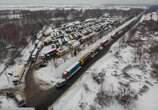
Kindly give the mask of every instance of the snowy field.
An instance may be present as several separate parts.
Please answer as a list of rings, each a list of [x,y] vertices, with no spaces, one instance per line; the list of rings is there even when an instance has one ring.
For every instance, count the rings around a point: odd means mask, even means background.
[[[16,107],[16,103],[12,100],[8,98],[7,98],[4,96],[0,96],[0,100],[1,104],[0,105],[0,110],[1,110],[1,108],[7,108],[5,109],[9,108],[7,109],[12,108]]]
[[[61,110],[64,105],[64,110],[80,110],[84,109],[87,110],[91,110],[92,108],[93,107],[99,110],[104,108],[106,110],[113,110],[117,108],[119,110],[126,110],[125,107],[119,104],[120,99],[114,99],[117,97],[124,97],[119,95],[127,95],[131,97],[131,99],[130,100],[138,96],[137,95],[137,94],[141,94],[141,90],[143,90],[143,87],[149,87],[154,84],[153,78],[152,80],[149,74],[151,70],[147,67],[142,69],[138,67],[137,66],[132,68],[128,69],[127,74],[130,76],[125,76],[122,70],[129,65],[140,65],[137,63],[133,63],[135,52],[135,50],[131,47],[126,47],[122,49],[119,49],[119,43],[116,43],[111,49],[108,54],[107,54],[93,65],[85,74],[85,75],[80,78],[69,90],[69,91],[65,93],[61,99],[54,104],[54,109],[57,110]],[[98,83],[94,81],[93,75],[98,75],[98,73],[104,73],[104,77],[103,82],[100,83],[102,84],[96,84]],[[102,90],[105,96],[105,99],[103,99],[103,102],[99,102],[101,105],[98,104],[97,100],[97,96]],[[138,107],[142,107],[140,104]],[[108,100],[107,96],[110,97]],[[143,109],[138,109],[141,110],[145,110]],[[158,110],[156,109],[151,109],[154,110]],[[71,100],[69,100],[70,98],[71,96]],[[140,103],[139,99],[138,103]],[[104,96],[101,97],[104,98]],[[106,101],[107,98],[107,103]]]
[[[151,76],[153,70],[152,65],[153,61],[150,58],[148,52],[141,55],[140,59],[138,54],[144,51],[141,51],[136,47],[123,43],[128,39],[129,33],[126,34],[126,35],[114,44],[106,55],[95,63],[89,70],[87,70],[85,74],[81,76],[81,77],[59,100],[52,106],[56,110],[61,110],[64,105],[64,110],[117,110],[132,110],[158,110],[158,104],[157,106],[158,96],[157,98],[158,87],[157,80]],[[135,35],[132,35],[136,38],[140,38],[140,40],[144,42],[140,47],[142,50],[148,48],[148,44],[149,46],[157,36],[153,35],[152,38],[144,36],[138,36],[138,30]],[[146,19],[142,18],[141,22]]]

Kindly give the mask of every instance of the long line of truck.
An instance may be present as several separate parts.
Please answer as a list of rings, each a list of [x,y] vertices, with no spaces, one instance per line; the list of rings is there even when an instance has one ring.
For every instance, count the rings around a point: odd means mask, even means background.
[[[110,35],[106,36],[109,37],[104,41],[91,50],[92,51],[87,53],[78,60],[80,61],[75,62],[77,63],[72,64],[72,66],[65,70],[65,71],[62,76],[64,80],[61,81],[56,84],[56,87],[59,88],[65,85],[68,80],[80,70],[83,66],[89,62],[89,60],[93,59],[96,55],[97,57],[97,54],[105,49],[106,49],[107,45],[123,33],[127,32],[132,26],[136,24],[136,23],[140,18],[143,14],[145,12],[143,12],[140,14],[136,17],[135,17],[126,23],[122,25],[117,29],[116,30],[115,32]]]

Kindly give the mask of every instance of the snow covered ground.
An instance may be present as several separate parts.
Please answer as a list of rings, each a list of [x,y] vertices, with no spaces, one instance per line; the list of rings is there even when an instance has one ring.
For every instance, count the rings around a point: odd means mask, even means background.
[[[3,72],[0,77],[2,83],[0,83],[0,89],[10,88],[11,87],[13,88],[14,86],[12,82],[14,78],[14,76],[17,76],[18,74],[18,70],[22,65],[26,64],[28,59],[30,55],[30,51],[32,51],[34,47],[34,46],[31,42],[26,48],[22,50],[21,54],[22,56],[15,59],[15,64],[7,67],[5,71],[2,70],[5,68],[6,61],[5,63],[1,63],[0,66],[1,66],[0,68],[0,72],[4,71]],[[13,74],[11,75],[7,74],[9,73]]]
[[[137,95],[141,91],[144,86],[151,86],[145,82],[149,81],[152,85],[154,83],[149,74],[150,68],[144,68],[142,69],[138,67],[137,66],[132,68],[132,67],[128,69],[127,74],[130,76],[125,76],[125,74],[122,70],[126,67],[132,64],[133,65],[138,65],[137,63],[133,63],[134,59],[135,51],[132,47],[126,47],[122,49],[119,49],[119,44],[118,42],[110,49],[108,54],[107,54],[93,65],[85,74],[85,75],[80,78],[69,90],[69,91],[65,93],[61,99],[54,104],[54,109],[57,110],[61,110],[64,104],[64,109],[66,110],[70,110],[74,109],[78,110],[82,109],[82,106],[85,110],[89,110],[93,106],[99,110],[103,107],[101,106],[105,107],[105,110],[112,110],[117,108],[115,107],[119,107],[118,109],[122,110],[123,106],[119,105],[119,101],[115,101],[120,99],[114,99],[117,97],[124,97],[119,95],[122,95],[127,94],[132,97]],[[97,100],[97,95],[100,91],[104,92],[106,96],[111,96],[111,99],[107,100],[107,102],[100,102],[101,105],[98,104],[96,100]],[[102,84],[98,84],[94,81],[93,74],[98,75],[98,73],[104,73],[104,80]],[[104,104],[107,105],[112,105],[110,106],[104,106]],[[149,72],[145,73],[145,70]],[[69,100],[70,98],[71,96],[71,100]],[[106,97],[104,100],[106,101]]]
[[[54,102],[53,108],[56,110],[61,110],[64,106],[64,110],[117,110],[132,110],[157,110],[158,108],[157,102],[158,98],[157,96],[158,89],[158,85],[156,79],[151,76],[153,69],[151,66],[152,62],[148,54],[144,53],[141,58],[138,58],[139,49],[124,43],[125,38],[122,38],[114,44],[106,55],[98,61],[83,75],[81,77],[59,100],[55,104]],[[147,44],[142,44],[147,46],[146,47],[142,46],[142,48],[148,48],[147,42],[149,46],[149,42],[150,37],[146,38]],[[143,40],[145,36],[141,36],[143,37],[139,38]],[[129,34],[127,34],[123,37],[128,37]]]
[[[155,86],[151,88],[148,92],[145,93],[141,96],[140,96],[138,101],[136,101],[136,104],[133,110],[157,110],[158,108],[157,101],[158,103],[158,94],[157,96],[158,89],[158,85],[156,84]]]
[[[8,99],[4,96],[0,96],[0,109],[1,110],[1,108],[7,108],[5,109],[9,108],[13,108],[16,107],[16,103],[12,100],[8,98]]]
[[[8,77],[7,74],[2,74],[0,78],[1,82],[0,85],[0,89],[3,89],[10,88],[14,87],[12,83],[9,79],[9,75]]]
[[[6,94],[4,94],[5,92],[10,90],[12,89],[16,89],[16,87],[13,83],[12,81],[16,79],[15,76],[21,76],[21,74],[24,68],[24,63],[25,65],[30,55],[30,51],[32,51],[34,47],[35,46],[31,43],[29,43],[29,45],[22,50],[21,53],[21,57],[16,58],[15,60],[15,64],[9,66],[5,69],[7,63],[6,59],[3,63],[0,64],[0,74],[1,72],[0,79],[0,90],[1,90],[5,91],[3,92],[0,91],[1,92],[0,95],[0,110],[1,108],[6,109],[13,108],[17,107],[17,105],[13,99],[9,98],[7,98]],[[18,87],[17,90],[20,90],[22,89],[22,86],[20,89]]]

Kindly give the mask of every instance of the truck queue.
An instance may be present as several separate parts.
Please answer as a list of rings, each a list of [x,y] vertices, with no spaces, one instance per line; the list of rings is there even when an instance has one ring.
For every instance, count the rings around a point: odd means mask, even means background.
[[[141,16],[140,14],[138,17],[134,17],[131,21],[122,27],[117,31],[114,33],[111,34],[113,35],[107,36],[108,38],[90,51],[91,52],[88,52],[83,56],[75,63],[70,67],[68,69],[67,68],[63,74],[63,79],[64,79],[61,83],[60,81],[60,85],[58,82],[56,87],[59,88],[65,85],[68,80],[74,75],[87,63],[96,56],[97,56],[97,54],[104,49],[106,49],[107,45],[112,42],[112,40],[118,37],[129,30],[130,28],[131,27],[136,23]]]

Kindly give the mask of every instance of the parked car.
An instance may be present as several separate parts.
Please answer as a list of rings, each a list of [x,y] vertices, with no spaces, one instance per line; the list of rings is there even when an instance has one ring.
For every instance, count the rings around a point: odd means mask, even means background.
[[[63,80],[59,80],[56,84],[55,86],[56,88],[60,88],[66,85],[66,83],[67,83],[65,79],[61,79]]]

